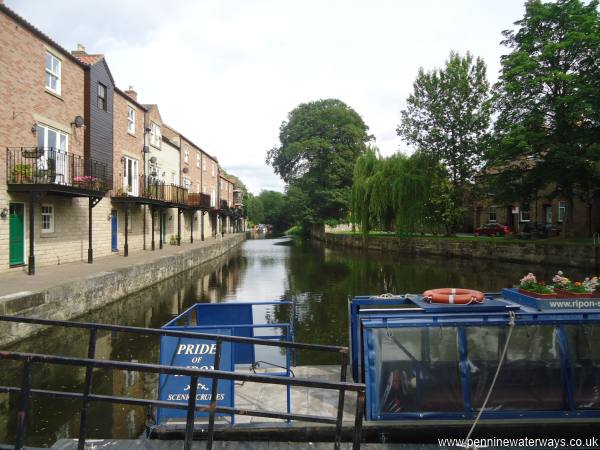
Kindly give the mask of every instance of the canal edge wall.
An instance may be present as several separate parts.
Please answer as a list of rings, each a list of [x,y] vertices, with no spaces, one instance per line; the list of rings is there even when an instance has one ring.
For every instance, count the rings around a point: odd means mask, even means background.
[[[100,272],[76,281],[54,286],[42,291],[29,291],[0,297],[0,314],[36,317],[55,320],[69,320],[79,317],[167,279],[219,257],[240,245],[247,238],[244,232],[222,241],[216,241],[208,245],[169,255],[161,256],[146,262],[139,263],[109,271]],[[4,322],[0,322],[0,346],[10,345],[34,335],[46,328],[42,326]]]
[[[588,269],[590,273],[598,270],[596,250],[593,246],[560,244],[538,244],[528,241],[514,243],[482,241],[460,241],[437,238],[400,238],[389,236],[370,236],[365,239],[360,235],[350,235],[334,233],[312,232],[312,238],[323,242],[327,245],[385,253],[415,256],[423,255],[470,259],[481,259],[523,263],[556,265],[563,267],[580,267]]]

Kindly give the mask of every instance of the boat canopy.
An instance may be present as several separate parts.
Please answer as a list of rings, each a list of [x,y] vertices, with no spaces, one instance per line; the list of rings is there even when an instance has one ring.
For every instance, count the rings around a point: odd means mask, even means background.
[[[354,380],[366,383],[367,420],[432,419],[473,419],[481,409],[501,360],[502,364],[482,417],[492,419],[547,418],[600,418],[600,300],[582,299],[539,300],[526,297],[513,289],[506,289],[500,294],[486,294],[484,302],[466,305],[430,304],[423,297],[413,295],[374,297],[355,297],[350,303],[350,337]],[[505,359],[501,358],[506,346]]]

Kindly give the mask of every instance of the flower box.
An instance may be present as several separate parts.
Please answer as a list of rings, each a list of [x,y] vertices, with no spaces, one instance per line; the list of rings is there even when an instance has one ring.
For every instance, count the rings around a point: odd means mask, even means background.
[[[557,298],[557,294],[555,293],[544,294],[526,290],[524,289],[518,288],[518,292],[524,295],[526,295],[534,298],[543,299],[553,299]]]
[[[578,293],[572,292],[557,288],[555,288],[555,291],[557,295],[557,298],[600,298],[600,292],[596,292]]]

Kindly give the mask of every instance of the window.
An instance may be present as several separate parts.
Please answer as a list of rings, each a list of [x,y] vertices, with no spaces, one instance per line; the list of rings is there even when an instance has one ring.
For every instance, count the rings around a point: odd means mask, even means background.
[[[128,194],[132,196],[139,196],[138,169],[138,161],[134,159],[124,156],[124,170],[123,191]]]
[[[189,162],[189,147],[186,143],[186,145],[184,145],[184,163],[188,164]]]
[[[150,136],[150,144],[156,148],[160,148],[161,146],[161,133],[160,126],[153,122],[151,122],[150,129],[151,127]]]
[[[529,222],[530,220],[530,208],[528,204],[524,204],[520,209],[520,221],[523,222]]]
[[[184,178],[183,181],[183,187],[188,190],[189,190],[191,186],[191,182],[188,178]]]
[[[203,171],[206,171],[206,160],[203,155],[201,155],[202,163],[202,167]]]
[[[65,133],[38,123],[36,132],[38,143],[38,148],[44,149],[43,156],[37,160],[37,165],[38,173],[49,178],[51,182],[62,184],[66,182],[69,168],[67,152],[68,152],[68,135]]]
[[[215,177],[215,173],[216,165],[215,163],[212,163],[212,169],[211,167],[212,176]]]
[[[558,222],[562,222],[565,220],[566,212],[566,201],[559,201],[558,208]]]
[[[106,86],[101,83],[98,83],[97,96],[97,103],[98,109],[106,111],[107,110],[107,106],[106,93],[107,89]]]
[[[49,90],[59,95],[61,94],[61,61],[50,52],[46,52],[45,59],[45,87]]]
[[[127,110],[127,131],[132,134],[135,134],[135,109],[128,105]]]
[[[201,155],[198,151],[196,154],[196,167],[199,168],[201,167]]]
[[[490,206],[488,212],[488,222],[493,222],[494,224],[497,220],[496,213],[496,207],[494,206]]]
[[[54,232],[54,214],[52,205],[43,204],[41,208],[41,233],[50,233]]]
[[[215,189],[212,189],[211,194],[211,207],[215,207],[216,205],[216,194]]]

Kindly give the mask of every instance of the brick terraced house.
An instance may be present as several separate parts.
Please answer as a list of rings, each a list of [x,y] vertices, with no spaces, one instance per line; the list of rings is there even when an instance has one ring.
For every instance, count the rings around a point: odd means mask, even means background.
[[[93,262],[93,258],[117,253],[127,256],[129,251],[156,250],[174,239],[176,244],[217,236],[218,222],[226,223],[221,231],[242,230],[241,193],[239,203],[234,205],[232,182],[220,176],[222,171],[216,158],[163,122],[157,105],[140,103],[133,88],[121,90],[116,85],[104,55],[87,53],[82,44],[73,52],[68,51],[7,7],[0,1],[0,170],[0,272],[23,269],[34,275],[36,266],[79,261]]]

